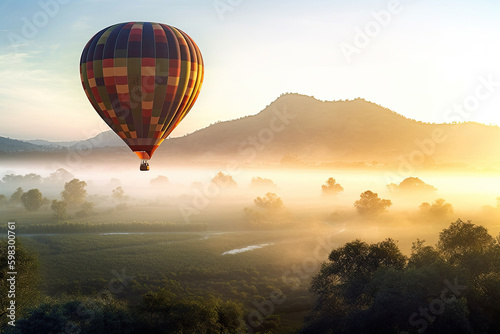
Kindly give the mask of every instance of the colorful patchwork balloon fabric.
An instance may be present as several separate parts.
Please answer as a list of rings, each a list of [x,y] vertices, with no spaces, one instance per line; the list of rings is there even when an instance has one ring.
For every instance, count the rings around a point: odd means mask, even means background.
[[[80,71],[82,84],[88,98],[96,111],[103,119],[141,159],[150,159],[157,148],[187,114],[198,97],[204,76],[204,67],[201,53],[194,41],[185,33],[178,29],[164,24],[145,22],[129,22],[111,26],[98,32],[86,45],[81,56]]]

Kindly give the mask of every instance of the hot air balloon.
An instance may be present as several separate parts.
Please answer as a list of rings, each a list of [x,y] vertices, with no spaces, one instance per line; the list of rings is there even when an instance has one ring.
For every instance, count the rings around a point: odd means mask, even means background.
[[[100,116],[110,127],[130,148],[141,160],[140,171],[149,170],[149,161],[158,147],[184,118],[195,103],[200,91],[204,74],[204,67],[201,53],[194,41],[184,32],[174,27],[159,23],[145,22],[126,22],[105,28],[92,37],[83,50],[80,62],[80,72],[82,84],[89,101]]]

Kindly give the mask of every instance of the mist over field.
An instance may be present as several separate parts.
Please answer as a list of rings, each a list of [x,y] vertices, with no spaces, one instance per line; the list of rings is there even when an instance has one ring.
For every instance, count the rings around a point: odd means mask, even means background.
[[[126,212],[127,220],[142,220],[165,221],[183,224],[193,222],[207,224],[207,229],[246,229],[252,226],[244,217],[244,207],[253,207],[255,198],[274,192],[283,202],[283,206],[291,213],[289,225],[295,228],[316,228],[319,223],[333,228],[341,225],[353,237],[377,239],[388,234],[403,242],[403,248],[408,250],[416,231],[407,227],[412,226],[423,229],[418,238],[430,234],[435,238],[438,231],[457,218],[477,221],[491,229],[493,233],[500,231],[497,222],[497,174],[454,172],[422,172],[408,178],[418,178],[431,189],[422,190],[417,186],[397,189],[404,178],[394,184],[391,172],[356,169],[352,170],[337,170],[290,168],[237,169],[230,172],[213,168],[200,169],[195,166],[176,167],[163,169],[157,167],[148,173],[119,170],[111,174],[98,173],[88,170],[74,175],[68,172],[61,180],[53,181],[56,171],[33,170],[27,174],[18,174],[14,171],[3,172],[2,194],[6,197],[2,207],[4,211],[29,216],[21,207],[8,202],[9,197],[20,187],[26,191],[37,187],[48,200],[60,199],[65,183],[75,178],[86,182],[87,201],[93,203],[92,214],[80,220],[96,221],[110,219],[113,214]],[[377,193],[380,198],[389,199],[392,204],[384,212],[372,217],[364,217],[357,212],[354,203],[367,190]],[[442,198],[453,208],[437,216],[421,209],[422,203],[432,203]],[[325,194],[321,189],[330,177],[344,189],[334,194]],[[40,223],[52,222],[53,218],[49,205],[44,205],[36,214]],[[215,178],[220,172],[234,182],[228,184]],[[121,197],[114,194],[118,187],[122,192]],[[69,211],[68,218],[75,214]],[[279,228],[288,228],[286,223]],[[106,169],[97,165],[97,169]]]

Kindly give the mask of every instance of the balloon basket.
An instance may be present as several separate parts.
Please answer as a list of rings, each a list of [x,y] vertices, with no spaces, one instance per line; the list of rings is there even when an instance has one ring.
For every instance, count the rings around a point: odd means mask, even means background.
[[[149,171],[150,169],[149,162],[146,160],[142,160],[141,163],[140,167],[140,171]]]

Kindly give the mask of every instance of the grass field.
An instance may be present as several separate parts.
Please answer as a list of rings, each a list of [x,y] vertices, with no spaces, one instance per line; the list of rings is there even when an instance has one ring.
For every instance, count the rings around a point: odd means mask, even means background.
[[[24,236],[20,238],[24,245],[38,252],[43,283],[42,289],[47,296],[62,297],[66,295],[81,295],[88,296],[111,292],[115,298],[127,300],[136,304],[146,292],[164,288],[179,296],[217,297],[241,302],[249,312],[256,310],[263,301],[270,300],[272,294],[278,291],[287,299],[275,305],[271,316],[279,316],[279,324],[274,333],[290,333],[300,328],[304,316],[311,307],[314,297],[308,291],[311,275],[317,271],[322,260],[326,259],[327,251],[319,247],[327,241],[319,241],[321,234],[299,230],[284,231],[224,231],[130,234],[77,234]],[[258,244],[261,248],[240,252],[236,254],[222,254],[232,250],[241,249]],[[126,283],[122,289],[113,289],[120,277]]]

